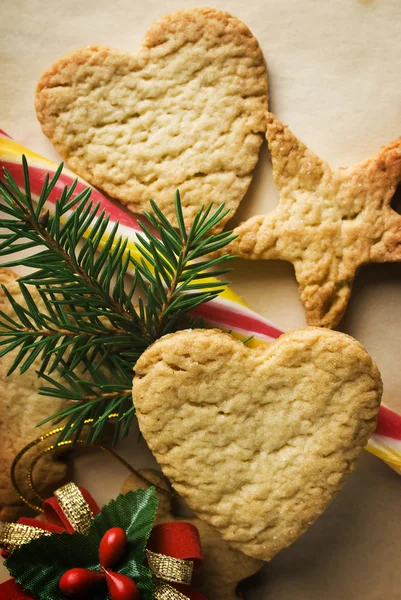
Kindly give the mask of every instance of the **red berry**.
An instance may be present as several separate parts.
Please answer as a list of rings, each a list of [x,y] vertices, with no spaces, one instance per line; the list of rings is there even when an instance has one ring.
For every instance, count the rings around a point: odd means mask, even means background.
[[[101,566],[107,568],[114,567],[121,559],[125,551],[127,543],[127,536],[125,531],[122,528],[116,527],[108,530],[102,537],[99,548],[99,557]]]
[[[97,585],[105,579],[105,574],[97,573],[81,568],[73,568],[68,571],[60,578],[59,587],[62,593],[69,597],[78,598],[85,595]]]
[[[139,600],[140,596],[140,590],[134,581],[125,575],[119,573],[115,573],[111,571],[105,570],[106,579],[111,600]]]

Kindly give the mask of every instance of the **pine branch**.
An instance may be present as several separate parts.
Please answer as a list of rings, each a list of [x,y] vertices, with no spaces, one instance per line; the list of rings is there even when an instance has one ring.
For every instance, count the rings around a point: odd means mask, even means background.
[[[213,277],[224,275],[229,269],[223,264],[232,257],[207,258],[209,254],[220,249],[235,238],[230,232],[211,233],[227,212],[222,205],[216,211],[209,207],[198,212],[188,232],[185,228],[178,191],[175,206],[179,228],[175,230],[154,202],[146,216],[156,233],[152,232],[145,224],[140,224],[144,234],[136,244],[135,257],[131,251],[128,240],[118,236],[118,224],[111,226],[108,216],[90,201],[90,188],[74,196],[76,183],[64,188],[51,216],[45,205],[62,171],[62,164],[51,180],[47,176],[37,204],[31,196],[28,164],[23,156],[24,190],[20,190],[10,173],[4,169],[4,182],[0,182],[0,193],[4,201],[3,212],[9,217],[0,219],[0,226],[7,232],[0,236],[0,258],[24,251],[25,255],[9,261],[3,266],[27,266],[34,271],[20,278],[18,283],[24,302],[20,304],[3,285],[13,315],[0,311],[0,357],[17,350],[8,373],[20,368],[21,374],[40,362],[38,373],[48,384],[41,388],[41,394],[64,398],[70,403],[64,410],[48,419],[68,420],[64,437],[79,436],[87,419],[94,419],[89,429],[88,441],[102,438],[110,414],[118,413],[115,439],[127,433],[134,416],[131,395],[132,369],[139,356],[156,339],[181,327],[182,317],[199,305],[216,297],[227,282],[209,281]],[[35,289],[43,304],[42,309],[30,292]],[[134,278],[129,283],[128,270],[135,266]],[[141,296],[136,307],[133,299],[139,292]]]
[[[150,201],[153,213],[145,212],[145,215],[159,235],[160,242],[144,224],[140,223],[142,230],[147,234],[148,240],[141,236],[140,247],[143,260],[139,262],[133,259],[136,268],[143,277],[151,282],[148,292],[152,300],[148,303],[147,322],[152,341],[172,330],[174,324],[181,313],[190,311],[199,305],[217,296],[228,282],[224,281],[205,283],[204,279],[227,273],[229,268],[205,272],[232,257],[225,256],[210,260],[199,260],[204,256],[228,244],[234,237],[229,231],[203,239],[227,213],[222,205],[211,214],[211,206],[198,212],[189,231],[186,231],[181,207],[179,192],[177,192],[175,203],[176,214],[179,225],[179,232],[174,229],[154,202]]]
[[[132,368],[121,369],[121,365],[119,360],[108,358],[99,370],[88,362],[84,376],[80,376],[65,365],[65,370],[60,372],[62,379],[57,380],[46,374],[42,375],[48,385],[40,388],[40,394],[57,398],[64,398],[67,402],[67,406],[56,415],[50,416],[42,421],[39,425],[52,421],[56,424],[63,422],[66,426],[64,435],[60,436],[60,441],[67,437],[74,440],[80,438],[86,419],[94,419],[93,424],[87,428],[86,441],[90,443],[100,440],[104,437],[109,421],[110,415],[119,414],[114,421],[114,444],[118,439],[123,425],[125,435],[135,415],[135,409],[132,403]]]

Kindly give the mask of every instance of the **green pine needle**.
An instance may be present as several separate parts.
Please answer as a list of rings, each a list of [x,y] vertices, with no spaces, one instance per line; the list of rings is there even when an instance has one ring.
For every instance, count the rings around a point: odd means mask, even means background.
[[[101,441],[105,434],[110,415],[117,414],[114,441],[127,434],[135,414],[131,396],[132,372],[136,361],[146,348],[158,338],[182,327],[183,317],[199,305],[216,297],[227,282],[210,282],[209,278],[223,275],[231,270],[224,264],[233,257],[225,256],[211,259],[207,256],[221,249],[235,238],[231,232],[213,233],[216,226],[228,214],[223,205],[214,210],[209,206],[199,210],[190,229],[186,230],[178,191],[175,201],[178,230],[174,229],[155,203],[151,201],[152,212],[144,213],[155,233],[144,223],[140,223],[143,234],[136,244],[140,255],[139,261],[130,254],[128,240],[118,236],[118,223],[106,235],[110,218],[90,201],[90,189],[85,190],[72,199],[76,183],[64,188],[51,216],[45,205],[61,174],[63,165],[59,166],[53,178],[46,177],[39,199],[35,204],[31,194],[28,164],[23,156],[24,190],[20,190],[10,173],[4,168],[4,182],[0,182],[0,195],[3,200],[2,211],[7,216],[0,219],[0,227],[6,231],[0,235],[0,257],[9,257],[22,251],[30,253],[4,263],[6,267],[25,266],[32,271],[17,281],[25,303],[20,303],[2,286],[13,313],[12,317],[0,310],[0,358],[11,351],[17,350],[8,374],[19,369],[22,374],[40,362],[38,373],[47,383],[40,388],[40,394],[65,399],[68,405],[61,411],[45,420],[65,423],[66,427],[59,439],[79,439],[86,420],[91,419],[87,435],[88,442]],[[44,311],[31,294],[32,287],[37,291],[44,305]],[[133,266],[136,272],[131,280],[126,274]],[[136,306],[133,300],[140,295]]]

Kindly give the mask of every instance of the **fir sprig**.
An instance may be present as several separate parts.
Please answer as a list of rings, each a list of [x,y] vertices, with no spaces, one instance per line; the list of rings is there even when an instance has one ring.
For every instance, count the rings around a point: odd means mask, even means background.
[[[9,218],[0,218],[0,227],[6,231],[0,235],[0,258],[24,251],[24,255],[4,264],[8,267],[25,266],[32,271],[17,281],[24,301],[19,303],[3,285],[4,291],[12,309],[12,316],[0,310],[0,357],[13,350],[18,349],[9,371],[25,372],[40,358],[39,373],[46,381],[39,393],[68,399],[68,407],[51,418],[68,419],[64,437],[79,436],[86,419],[93,419],[88,435],[90,442],[102,437],[109,414],[118,414],[116,436],[127,433],[134,415],[131,396],[132,370],[137,359],[148,346],[161,336],[177,329],[181,317],[203,303],[216,297],[227,282],[208,280],[229,271],[224,263],[231,257],[207,258],[209,254],[222,248],[235,238],[230,232],[213,233],[216,226],[227,213],[223,205],[213,211],[210,205],[197,213],[189,230],[185,226],[178,191],[175,202],[178,230],[174,229],[155,203],[151,202],[152,212],[146,213],[150,226],[140,223],[143,232],[136,244],[136,253],[131,252],[132,244],[118,235],[118,223],[112,225],[108,216],[90,201],[90,188],[75,195],[76,182],[64,189],[50,216],[46,203],[62,172],[62,164],[52,178],[46,177],[39,199],[35,204],[31,193],[28,164],[23,156],[24,190],[20,190],[10,173],[4,169],[4,182],[0,182],[0,193],[4,201],[2,210]],[[44,307],[38,307],[30,286],[37,290]],[[126,275],[134,268],[133,280]]]

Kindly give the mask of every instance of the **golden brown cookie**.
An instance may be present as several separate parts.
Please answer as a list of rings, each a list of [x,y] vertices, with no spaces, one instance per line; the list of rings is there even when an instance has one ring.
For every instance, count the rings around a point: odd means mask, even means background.
[[[246,259],[279,259],[291,262],[294,266],[302,301],[304,305],[308,324],[333,328],[338,324],[346,308],[358,266],[371,262],[401,261],[401,216],[391,208],[391,201],[401,177],[401,138],[381,149],[375,156],[348,168],[332,168],[312,152],[285,126],[271,113],[268,118],[267,137],[273,165],[274,179],[281,196],[278,207],[269,214],[252,217],[234,230],[239,237],[230,245],[229,252]]]
[[[237,600],[243,597],[237,587],[240,582],[258,572],[263,565],[262,561],[246,556],[242,553],[232,549],[216,530],[199,519],[186,517],[185,521],[192,523],[198,530],[201,538],[204,560],[204,566],[199,575],[194,575],[193,586],[211,600]],[[156,523],[170,522],[174,520],[180,520],[175,513],[171,496],[159,492],[159,508]],[[153,470],[141,470],[139,473],[145,476],[148,480],[164,489],[168,489],[168,482],[161,473]],[[146,487],[142,479],[135,475],[131,475],[123,484],[121,489],[122,493]]]
[[[18,348],[0,358],[0,382],[1,386],[0,405],[0,430],[1,452],[0,487],[0,520],[5,521],[13,520],[19,516],[25,506],[11,484],[10,475],[11,464],[16,455],[25,445],[50,429],[48,425],[36,429],[37,424],[63,407],[63,400],[38,395],[38,388],[41,383],[35,372],[40,367],[40,359],[36,360],[36,364],[21,376],[18,369],[8,377],[7,373],[18,352]],[[66,465],[52,452],[45,455],[38,463],[35,469],[35,482],[40,490],[60,483],[66,472]],[[17,275],[8,269],[0,268],[0,283],[6,287],[20,305],[25,303],[16,280]],[[29,497],[27,482],[27,469],[34,456],[50,443],[45,443],[28,452],[20,462],[17,472],[18,481]],[[12,317],[13,312],[3,291],[0,287],[0,309]],[[39,309],[44,310],[41,300],[35,289],[30,287],[31,293]]]
[[[176,490],[205,522],[216,528],[233,547],[252,557],[267,560],[298,538],[325,509],[355,466],[357,458],[374,430],[382,391],[380,374],[369,355],[359,343],[347,335],[320,328],[307,328],[285,334],[271,344],[251,349],[219,330],[188,330],[165,336],[148,348],[136,363],[133,393],[140,429],[156,459]]]
[[[130,210],[140,213],[149,208],[149,199],[153,198],[171,222],[175,222],[174,198],[176,189],[180,190],[186,223],[190,222],[202,204],[213,202],[217,205],[223,202],[230,211],[226,221],[236,210],[250,183],[266,127],[267,89],[266,66],[258,43],[244,23],[227,13],[209,8],[193,8],[166,15],[150,27],[138,52],[132,55],[110,48],[94,46],[73,51],[57,61],[42,76],[38,84],[35,105],[43,131],[74,171],[91,183],[126,205]]]

